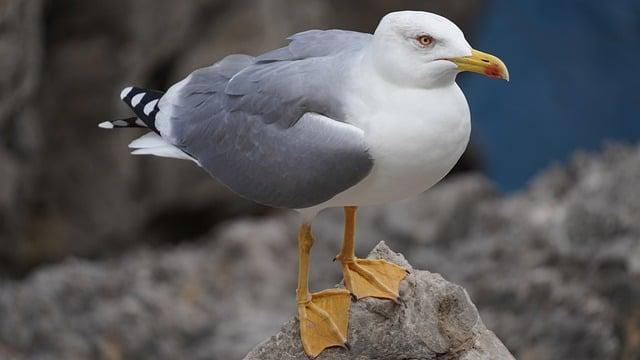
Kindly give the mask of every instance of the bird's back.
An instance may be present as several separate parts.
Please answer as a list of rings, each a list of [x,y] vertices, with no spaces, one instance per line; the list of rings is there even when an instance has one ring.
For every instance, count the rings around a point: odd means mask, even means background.
[[[372,165],[361,130],[343,122],[342,86],[353,58],[370,40],[372,35],[338,30],[325,31],[313,30],[291,36],[288,46],[254,57],[243,55],[232,55],[211,66],[197,70],[168,90],[159,100],[154,126],[163,140],[192,158],[211,174],[238,194],[257,202],[277,207],[302,208],[319,204],[355,184],[367,175]],[[168,150],[163,149],[161,156]]]

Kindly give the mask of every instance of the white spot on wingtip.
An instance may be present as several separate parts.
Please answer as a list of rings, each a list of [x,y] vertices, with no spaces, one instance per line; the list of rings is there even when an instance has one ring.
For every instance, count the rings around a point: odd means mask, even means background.
[[[158,102],[158,99],[156,99],[146,104],[143,110],[145,115],[147,115],[147,116],[153,111],[155,107]]]
[[[134,87],[127,87],[123,89],[120,95],[120,97],[122,100],[130,93],[133,88]]]
[[[106,121],[98,124],[98,127],[104,129],[113,129],[114,127],[112,123],[108,121]]]
[[[147,94],[143,92],[143,93],[138,94],[133,97],[131,101],[131,106],[135,107],[140,103],[142,99],[142,98]]]
[[[147,126],[142,120],[138,118],[138,119],[135,120],[135,123],[140,126],[147,127]]]

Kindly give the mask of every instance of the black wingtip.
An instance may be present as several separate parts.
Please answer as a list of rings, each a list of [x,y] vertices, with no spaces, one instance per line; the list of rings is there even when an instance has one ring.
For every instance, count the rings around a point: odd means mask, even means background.
[[[143,123],[149,128],[158,134],[158,131],[155,125],[155,118],[159,110],[158,104],[160,99],[164,93],[160,91],[135,87],[125,87],[120,94],[121,101],[125,102]]]
[[[108,121],[100,122],[97,126],[103,129],[126,128],[146,128],[147,126],[136,117],[131,117],[127,118],[119,119]]]

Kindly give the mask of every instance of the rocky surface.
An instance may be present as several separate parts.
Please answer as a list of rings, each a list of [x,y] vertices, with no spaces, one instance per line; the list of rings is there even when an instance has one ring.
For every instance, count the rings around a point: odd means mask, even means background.
[[[578,154],[568,165],[554,167],[536,179],[526,191],[507,197],[500,196],[482,176],[459,176],[411,200],[380,207],[363,208],[359,212],[357,251],[361,256],[382,239],[405,256],[417,268],[428,269],[465,288],[485,323],[518,359],[638,359],[640,355],[640,193],[637,188],[640,177],[640,147],[611,146],[600,155]],[[224,223],[202,238],[202,242],[142,251],[103,261],[73,260],[38,270],[23,281],[0,280],[0,358],[66,358],[240,359],[259,343],[276,332],[295,312],[297,216],[289,213],[277,213],[263,219],[248,219]],[[313,226],[317,240],[312,253],[311,288],[317,290],[335,285],[341,278],[339,267],[329,260],[338,252],[342,228],[341,210],[321,214]]]
[[[442,359],[489,360],[514,359],[497,337],[484,326],[475,307],[462,287],[448,282],[438,274],[413,269],[403,256],[393,252],[382,241],[372,251],[368,258],[383,259],[402,266],[410,272],[401,284],[399,305],[387,300],[367,298],[352,304],[350,311],[350,321],[348,337],[349,349],[339,348],[331,348],[324,351],[317,357],[318,360],[327,359]],[[300,341],[299,324],[297,319],[292,319],[279,332],[250,352],[244,360],[307,360]]]
[[[238,358],[295,311],[294,294],[296,275],[293,270],[296,260],[293,245],[283,241],[287,232],[283,226],[269,222],[247,224],[239,222],[218,233],[216,245],[205,248],[183,246],[171,252],[141,252],[116,261],[98,264],[81,261],[72,261],[37,273],[24,284],[0,284],[0,358],[15,359],[82,359],[91,358],[114,359],[176,359],[231,359]],[[371,257],[387,259],[410,269],[411,273],[401,285],[401,304],[375,299],[360,300],[351,307],[350,350],[330,349],[318,359],[349,359],[353,356],[364,359],[416,358],[507,359],[513,358],[502,344],[483,324],[475,307],[462,287],[445,281],[440,275],[412,269],[402,256],[394,253],[383,242],[372,251]],[[274,339],[254,350],[246,359],[306,359],[298,339],[297,323],[291,320]],[[258,244],[251,240],[258,237],[262,240]]]
[[[229,224],[212,236],[216,239],[204,246],[184,245],[169,250],[140,251],[117,259],[95,263],[84,260],[73,260],[36,272],[22,283],[4,282],[0,284],[0,359],[238,359],[280,326],[296,308],[294,299],[296,258],[293,237],[295,231],[276,221],[253,221]]]
[[[399,9],[421,9],[437,11],[465,25],[483,0],[466,0],[453,3],[446,0],[359,1],[289,0],[182,0],[69,0],[65,1],[7,0],[0,3],[0,198],[0,273],[22,275],[40,263],[57,261],[71,254],[88,258],[115,254],[144,242],[153,244],[198,239],[219,222],[240,215],[262,215],[269,210],[238,198],[188,162],[144,157],[130,158],[126,144],[141,133],[137,131],[104,132],[96,127],[97,122],[126,115],[130,113],[117,96],[123,87],[134,84],[163,90],[198,67],[209,65],[226,54],[237,52],[256,54],[284,44],[284,37],[305,29],[341,27],[372,32],[382,14]]]

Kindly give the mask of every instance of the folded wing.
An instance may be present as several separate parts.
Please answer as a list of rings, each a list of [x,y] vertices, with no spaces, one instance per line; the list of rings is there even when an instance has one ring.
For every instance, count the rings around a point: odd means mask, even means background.
[[[244,55],[233,55],[210,67],[198,70],[170,89],[160,101],[156,124],[163,138],[194,158],[213,176],[240,195],[266,205],[289,208],[303,208],[320,204],[361,181],[370,171],[373,164],[362,131],[345,121],[343,83],[358,54],[370,40],[370,35],[343,31],[311,31],[292,36],[288,46],[255,58]]]

